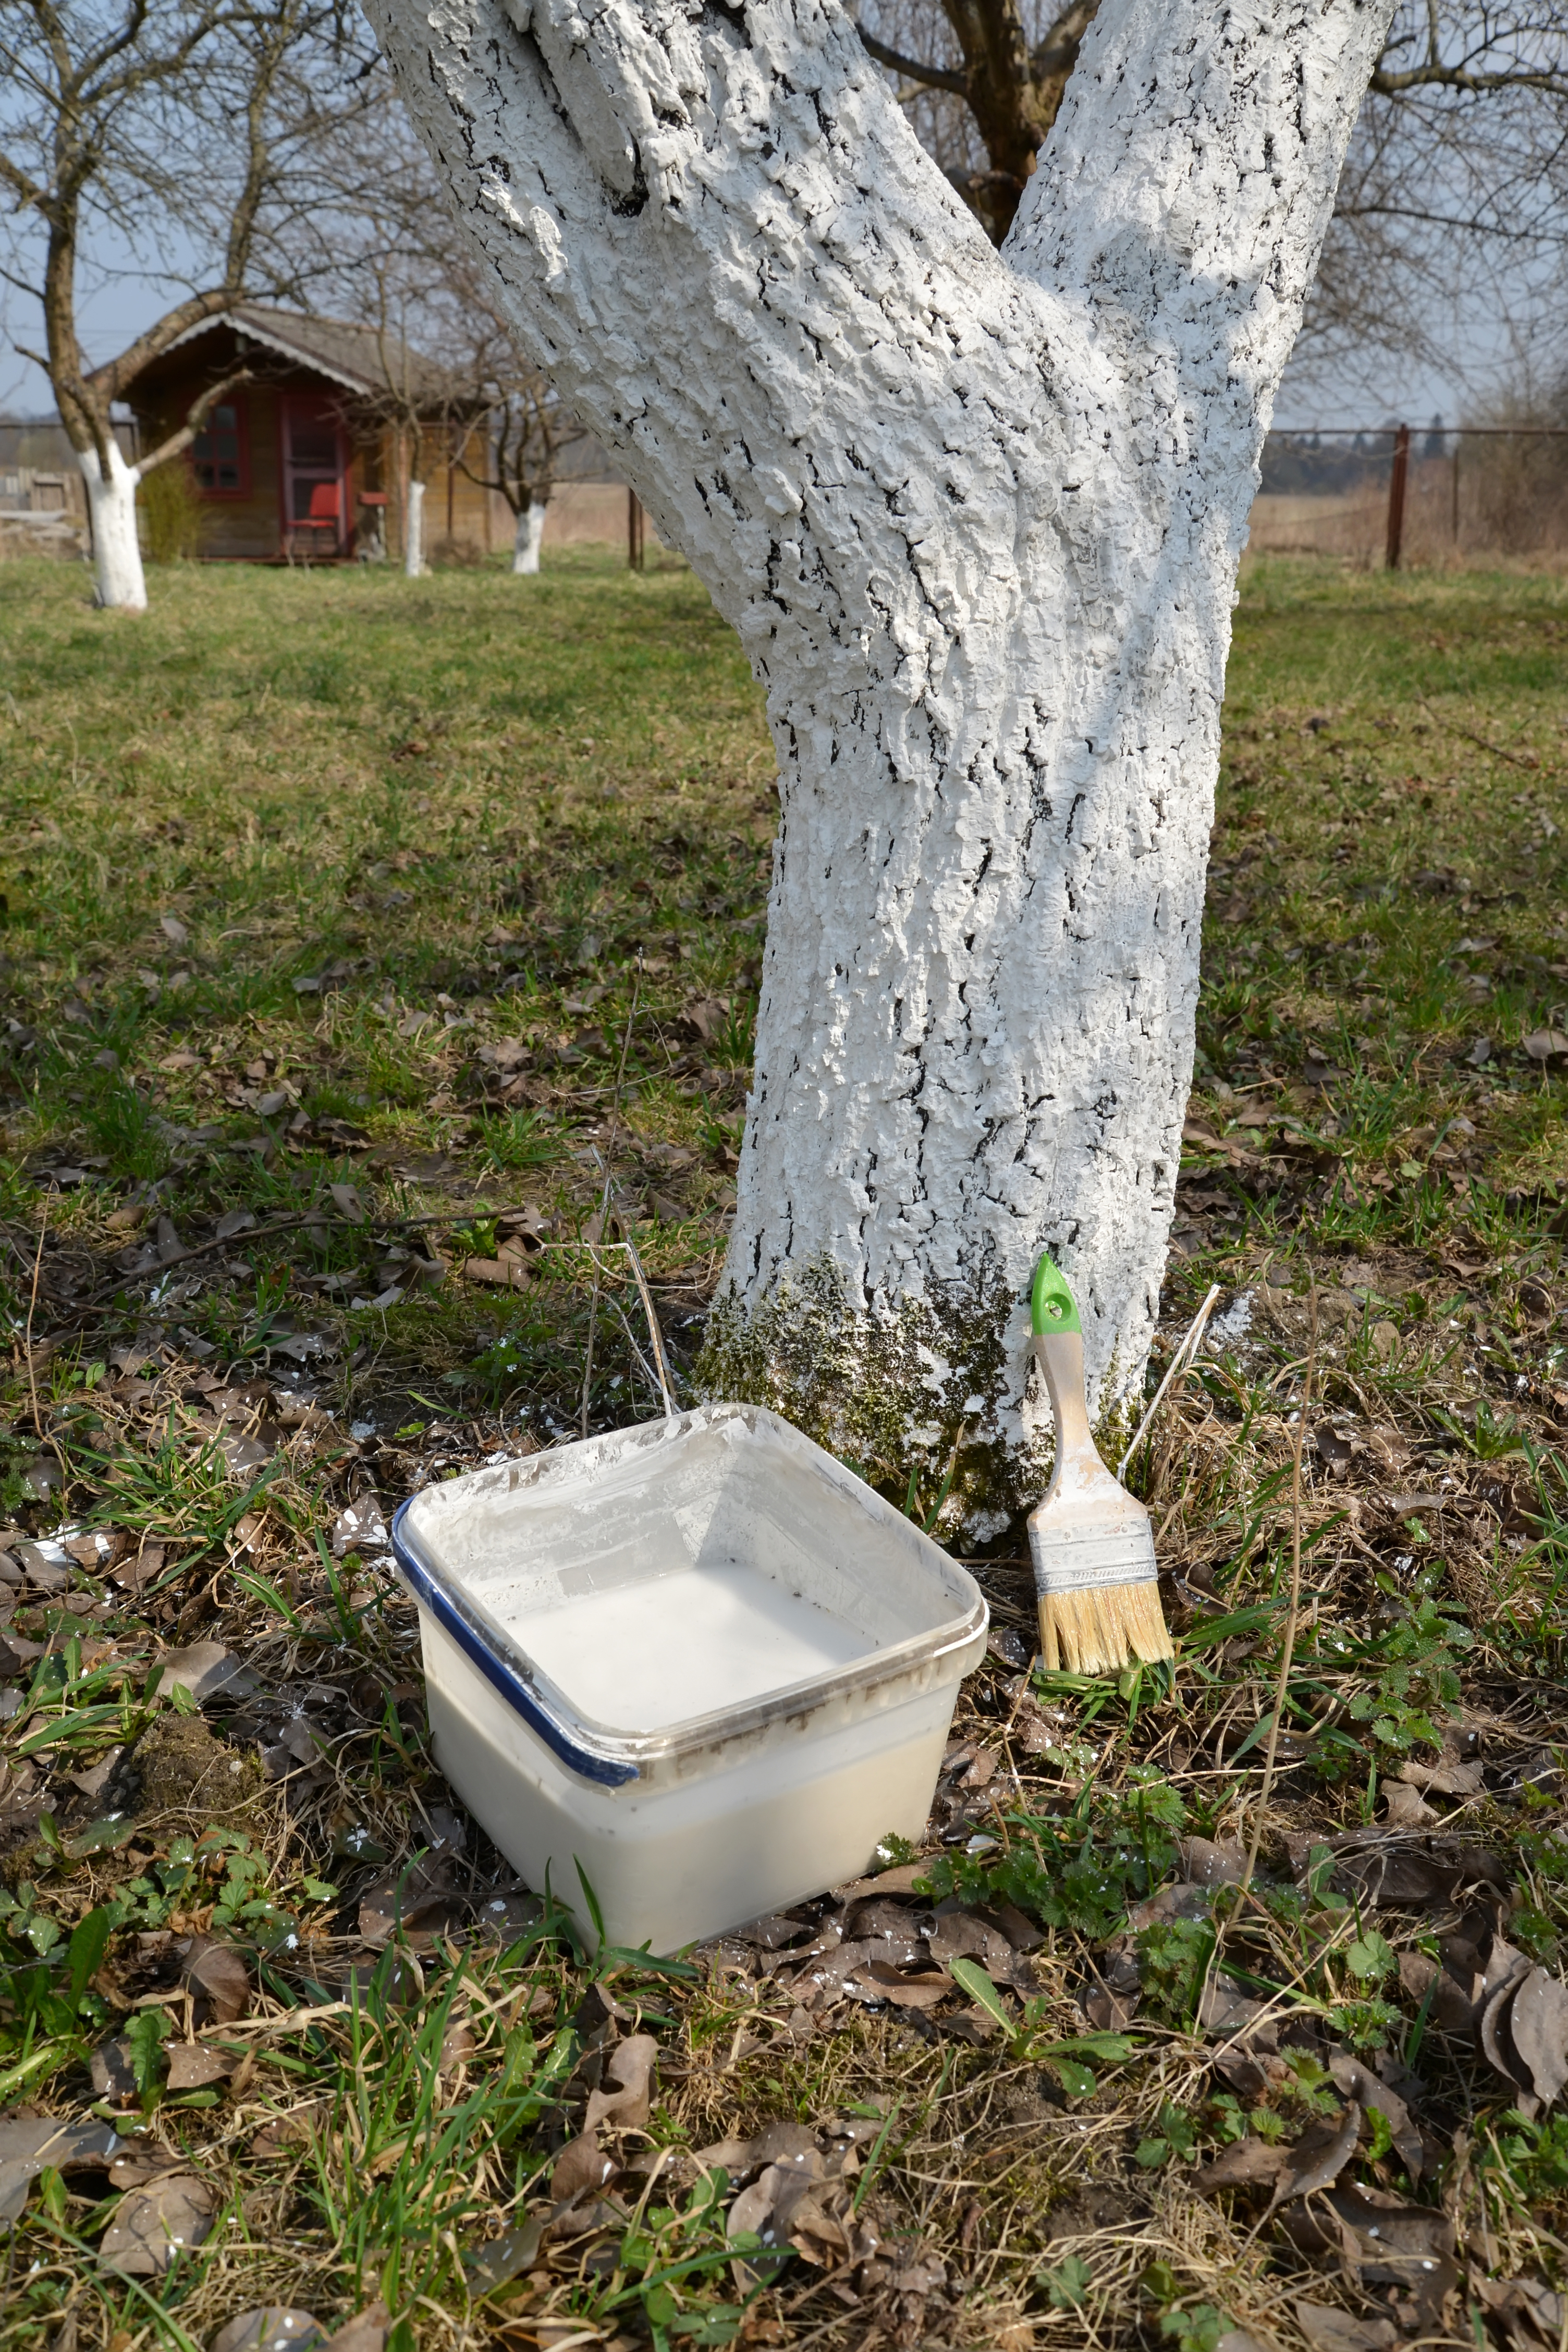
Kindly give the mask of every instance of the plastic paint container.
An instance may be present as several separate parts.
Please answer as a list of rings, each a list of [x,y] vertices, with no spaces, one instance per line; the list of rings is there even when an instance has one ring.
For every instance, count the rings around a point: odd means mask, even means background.
[[[529,1885],[567,1902],[591,1935],[578,1866],[593,1888],[610,1941],[665,1954],[862,1874],[885,1834],[923,1832],[961,1679],[984,1654],[987,1609],[974,1580],[909,1520],[825,1452],[766,1410],[719,1403],[429,1486],[399,1508],[391,1530],[397,1566],[418,1603],[435,1754],[452,1786]]]

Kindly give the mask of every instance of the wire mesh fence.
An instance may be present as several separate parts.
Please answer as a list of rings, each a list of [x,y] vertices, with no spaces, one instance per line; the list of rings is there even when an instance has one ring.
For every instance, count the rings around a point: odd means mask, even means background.
[[[1360,568],[1458,567],[1511,561],[1552,567],[1568,561],[1568,428],[1511,426],[1417,429],[1393,425],[1379,428],[1270,433],[1266,443],[1260,489],[1251,514],[1252,552],[1326,556]]]

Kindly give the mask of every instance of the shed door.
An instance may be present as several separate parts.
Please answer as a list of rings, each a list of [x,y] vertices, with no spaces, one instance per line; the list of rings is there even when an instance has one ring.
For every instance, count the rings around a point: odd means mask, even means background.
[[[314,496],[320,486],[335,488],[336,546],[342,546],[346,511],[346,455],[343,434],[331,397],[290,393],[282,401],[284,517],[285,532],[309,521],[314,509],[318,518],[328,502]],[[311,537],[327,541],[326,531],[312,531]]]

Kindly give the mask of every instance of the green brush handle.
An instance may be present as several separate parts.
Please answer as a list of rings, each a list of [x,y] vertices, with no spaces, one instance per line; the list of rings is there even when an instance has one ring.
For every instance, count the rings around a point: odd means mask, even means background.
[[[1081,1334],[1081,1324],[1076,1304],[1064,1276],[1048,1254],[1042,1254],[1035,1275],[1031,1296],[1032,1330],[1037,1337],[1063,1332]]]
[[[1042,1255],[1034,1278],[1031,1304],[1035,1351],[1049,1392],[1057,1430],[1058,1468],[1053,1486],[1060,1486],[1066,1460],[1076,1455],[1098,1470],[1100,1466],[1088,1419],[1081,1325],[1075,1301],[1063,1276],[1048,1255]]]

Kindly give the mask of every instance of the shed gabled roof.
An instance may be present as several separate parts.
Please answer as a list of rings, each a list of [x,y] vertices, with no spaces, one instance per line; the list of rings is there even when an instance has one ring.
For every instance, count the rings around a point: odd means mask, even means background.
[[[369,326],[313,316],[257,304],[239,303],[190,328],[168,348],[177,349],[224,327],[291,362],[312,368],[351,393],[368,399],[384,398],[389,392],[409,395],[416,406],[435,410],[451,404],[457,387],[446,371],[393,334]]]

